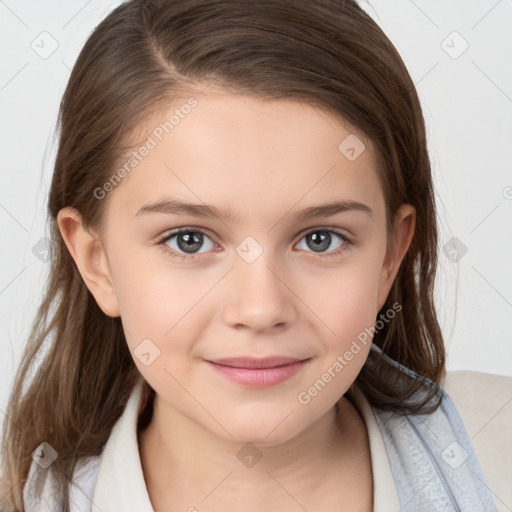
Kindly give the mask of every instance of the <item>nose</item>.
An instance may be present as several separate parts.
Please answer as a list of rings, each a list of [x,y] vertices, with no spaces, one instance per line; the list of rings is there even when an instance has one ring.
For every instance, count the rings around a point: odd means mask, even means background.
[[[256,260],[250,263],[237,256],[234,260],[234,267],[229,274],[225,284],[228,288],[227,301],[224,305],[224,320],[228,325],[239,329],[245,327],[255,331],[262,332],[275,329],[290,327],[297,319],[297,299],[293,291],[293,286],[288,275],[281,267],[276,264],[276,258],[272,257],[270,251],[264,251]]]

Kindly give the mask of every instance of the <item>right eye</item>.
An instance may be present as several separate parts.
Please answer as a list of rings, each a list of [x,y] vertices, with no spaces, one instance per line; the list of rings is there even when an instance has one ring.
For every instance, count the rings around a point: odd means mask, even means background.
[[[210,242],[210,247],[205,252],[215,247],[216,245],[203,230],[196,228],[181,228],[171,232],[170,234],[167,234],[157,243],[162,245],[166,251],[171,257],[175,257],[181,259],[190,259],[195,257],[195,256],[203,253],[198,251],[204,243],[205,236]]]

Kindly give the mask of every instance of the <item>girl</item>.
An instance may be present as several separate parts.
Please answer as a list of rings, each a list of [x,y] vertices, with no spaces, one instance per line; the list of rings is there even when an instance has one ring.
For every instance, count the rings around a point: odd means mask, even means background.
[[[355,1],[131,0],[117,7],[91,34],[74,67],[59,110],[60,139],[49,200],[54,250],[49,284],[10,398],[3,442],[3,464],[12,509],[24,511],[74,511],[361,510],[495,510],[462,422],[440,385],[445,371],[445,351],[432,297],[437,257],[436,210],[421,107],[410,77],[394,46]]]

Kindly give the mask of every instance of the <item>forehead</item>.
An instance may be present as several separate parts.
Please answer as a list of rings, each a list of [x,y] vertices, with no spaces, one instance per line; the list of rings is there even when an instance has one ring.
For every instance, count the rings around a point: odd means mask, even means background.
[[[184,94],[153,114],[137,131],[133,151],[137,154],[126,155],[125,164],[130,160],[126,175],[110,194],[109,200],[116,209],[121,208],[134,216],[144,203],[172,197],[228,207],[238,219],[246,212],[271,219],[296,205],[300,208],[328,200],[349,199],[373,204],[377,210],[384,208],[382,193],[376,171],[373,146],[346,123],[342,123],[331,113],[302,102],[290,100],[265,100],[211,90]]]

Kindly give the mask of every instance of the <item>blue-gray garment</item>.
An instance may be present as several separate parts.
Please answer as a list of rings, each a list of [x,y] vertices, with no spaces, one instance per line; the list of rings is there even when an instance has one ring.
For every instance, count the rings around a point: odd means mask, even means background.
[[[393,366],[410,377],[421,380],[429,386],[434,386],[442,397],[440,405],[435,412],[429,414],[411,415],[401,415],[393,412],[380,410],[372,406],[383,437],[403,512],[497,512],[464,426],[450,398],[439,386],[386,356],[376,345],[372,344],[371,351],[383,361]]]

